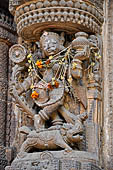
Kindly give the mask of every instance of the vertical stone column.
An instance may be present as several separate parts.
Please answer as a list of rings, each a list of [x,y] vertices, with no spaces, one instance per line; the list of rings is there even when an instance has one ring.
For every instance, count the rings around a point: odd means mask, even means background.
[[[87,145],[87,151],[92,152],[97,154],[97,156],[99,156],[100,140],[100,125],[101,127],[100,123],[101,107],[101,88],[99,83],[95,82],[95,80],[91,81],[88,85],[87,89],[88,89],[87,95],[88,101],[88,115],[89,115],[86,127],[86,131]]]
[[[1,169],[6,166],[7,161],[6,163],[5,152],[5,132],[6,122],[7,106],[7,94],[8,78],[8,56],[7,58],[8,52],[8,45],[4,42],[0,41],[0,169]]]
[[[103,131],[104,137],[103,144],[104,162],[104,166],[105,170],[113,170],[113,1],[111,0],[106,0],[105,2],[104,9],[105,17],[105,21],[103,33],[104,52],[103,59],[104,80],[104,84],[103,82],[104,88],[104,105],[103,109],[104,115],[104,124]]]
[[[9,79],[8,77],[10,74],[11,69],[9,61],[8,52],[9,48],[12,44],[16,43],[16,32],[15,25],[13,21],[13,18],[8,12],[1,9],[0,10],[0,14],[1,18],[0,23],[0,170],[4,170],[5,166],[6,166],[7,162],[5,154],[6,150],[6,146],[9,146],[10,141],[11,117],[11,98],[9,97],[8,90],[9,85],[8,83]]]

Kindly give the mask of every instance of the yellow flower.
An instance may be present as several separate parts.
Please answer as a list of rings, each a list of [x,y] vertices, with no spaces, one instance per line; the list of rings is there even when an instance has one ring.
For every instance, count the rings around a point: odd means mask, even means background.
[[[32,85],[29,87],[32,89],[35,87]]]
[[[30,70],[32,69],[28,69],[28,72],[32,71]]]
[[[53,56],[49,56],[50,61],[52,58],[53,60]]]
[[[72,65],[72,68],[75,69],[77,65],[78,64],[74,62]]]
[[[73,79],[72,78],[70,75],[68,81],[71,85]]]
[[[32,69],[32,66],[30,64],[29,69]]]
[[[31,63],[31,60],[28,60],[28,63]]]
[[[52,80],[53,82],[55,79],[55,77],[53,77]]]
[[[65,77],[61,76],[61,80],[64,80],[64,78]]]
[[[32,57],[32,56],[31,52],[27,57],[28,59]]]
[[[63,57],[62,61],[66,60],[64,59]]]
[[[98,53],[95,53],[95,56],[98,56]]]
[[[91,66],[94,66],[96,64],[93,62],[92,61]]]
[[[101,58],[101,55],[100,55],[96,58],[99,59]]]

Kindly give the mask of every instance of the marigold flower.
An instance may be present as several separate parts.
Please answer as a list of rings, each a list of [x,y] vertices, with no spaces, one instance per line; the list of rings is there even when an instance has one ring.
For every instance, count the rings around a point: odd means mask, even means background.
[[[42,68],[43,67],[42,62],[41,60],[37,60],[36,64],[38,68]]]
[[[48,87],[51,91],[53,89],[52,85],[50,84],[52,83],[48,83]]]
[[[35,99],[40,95],[35,91],[33,91],[31,95],[32,98]]]
[[[49,58],[46,62],[47,66],[50,62],[50,59]]]
[[[43,66],[44,65],[41,65],[37,67],[41,69]]]
[[[59,86],[59,82],[57,81],[55,81],[55,87],[58,88]]]

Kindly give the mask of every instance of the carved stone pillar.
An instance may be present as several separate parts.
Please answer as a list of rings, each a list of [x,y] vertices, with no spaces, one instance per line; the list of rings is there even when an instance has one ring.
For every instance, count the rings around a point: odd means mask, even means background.
[[[6,148],[6,144],[8,140],[8,138],[6,141],[7,136],[10,136],[10,133],[7,133],[10,131],[10,127],[8,126],[10,123],[11,122],[9,118],[11,118],[11,98],[9,98],[8,91],[9,83],[9,78],[11,70],[11,64],[9,63],[8,52],[10,46],[16,42],[16,36],[14,36],[15,32],[15,28],[13,20],[13,18],[8,12],[4,12],[1,8],[0,13],[1,18],[0,23],[0,169],[3,170],[5,167],[7,163],[6,154],[5,156]]]
[[[0,163],[1,161],[4,167],[6,161],[5,158],[5,152],[4,148],[5,144],[5,130],[6,122],[7,106],[7,94],[8,78],[8,56],[7,58],[8,50],[8,45],[4,42],[0,42],[0,93],[1,91],[0,100],[0,160],[1,158]],[[1,163],[0,165],[1,167]]]
[[[103,128],[104,140],[103,146],[104,160],[104,165],[106,170],[112,170],[113,168],[113,1],[111,0],[106,0],[105,3],[104,7],[105,11],[105,21],[103,34],[104,52],[103,66],[104,74],[104,84],[103,82],[104,88],[104,109],[103,107],[104,115],[104,124]]]

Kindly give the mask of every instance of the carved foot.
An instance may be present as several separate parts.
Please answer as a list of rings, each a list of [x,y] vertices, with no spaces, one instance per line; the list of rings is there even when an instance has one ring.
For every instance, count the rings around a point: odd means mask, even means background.
[[[65,152],[70,153],[68,152],[72,152],[72,148],[67,148],[66,147]]]
[[[23,158],[28,154],[25,152],[19,152],[17,156],[17,158]]]

